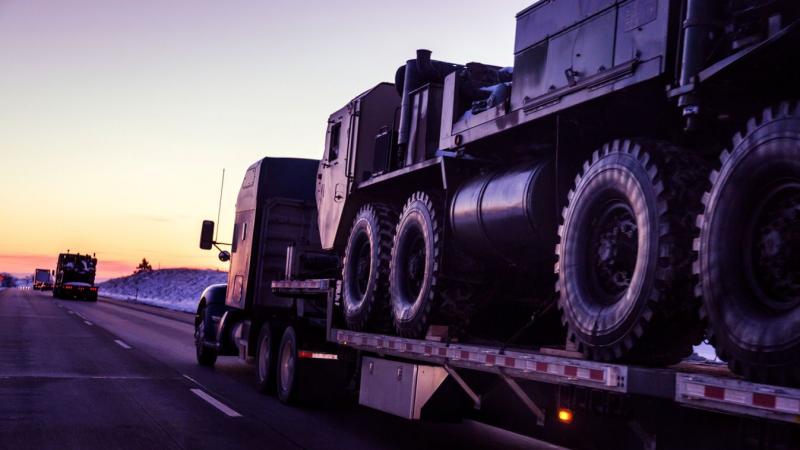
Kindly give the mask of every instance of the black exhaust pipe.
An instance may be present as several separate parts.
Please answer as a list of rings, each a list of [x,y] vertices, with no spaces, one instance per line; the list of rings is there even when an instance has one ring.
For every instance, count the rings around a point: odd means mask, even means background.
[[[398,68],[395,78],[396,87],[401,97],[401,107],[400,122],[398,132],[398,143],[401,153],[405,154],[405,147],[408,143],[412,109],[410,93],[423,85],[431,83],[442,83],[447,75],[463,67],[459,65],[440,61],[431,60],[431,50],[419,49],[416,54],[416,59],[408,60],[405,65]]]

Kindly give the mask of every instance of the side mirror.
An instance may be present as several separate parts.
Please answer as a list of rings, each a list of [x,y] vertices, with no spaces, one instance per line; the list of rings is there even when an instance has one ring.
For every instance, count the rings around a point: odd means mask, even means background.
[[[224,250],[219,253],[218,257],[220,261],[225,262],[229,261],[231,256],[229,252],[225,250]]]
[[[214,229],[214,222],[209,220],[204,220],[202,224],[200,240],[200,244],[199,247],[204,250],[209,250],[213,247],[214,239],[213,241]]]

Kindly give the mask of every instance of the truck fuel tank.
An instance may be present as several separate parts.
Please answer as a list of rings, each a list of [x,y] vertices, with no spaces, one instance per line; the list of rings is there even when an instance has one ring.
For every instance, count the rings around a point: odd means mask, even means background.
[[[552,259],[556,233],[557,214],[555,204],[556,197],[554,165],[550,160],[525,163],[499,169],[481,174],[463,183],[453,197],[450,207],[450,219],[455,241],[462,250],[476,258],[504,265],[510,264],[521,269]]]

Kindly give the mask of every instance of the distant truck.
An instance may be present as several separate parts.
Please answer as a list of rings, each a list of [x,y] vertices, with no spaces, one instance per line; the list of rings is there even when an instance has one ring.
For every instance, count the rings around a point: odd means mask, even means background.
[[[46,269],[41,269],[37,268],[34,275],[33,280],[33,284],[32,288],[35,290],[53,290],[53,282],[50,270]]]
[[[64,253],[59,254],[57,266],[55,274],[55,282],[53,288],[53,297],[79,299],[93,301],[97,300],[98,289],[95,283],[97,260],[94,256],[79,254]]]

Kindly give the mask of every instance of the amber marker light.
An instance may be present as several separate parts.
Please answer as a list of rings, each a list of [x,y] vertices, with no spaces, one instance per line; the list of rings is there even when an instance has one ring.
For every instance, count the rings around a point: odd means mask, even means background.
[[[559,408],[557,414],[558,420],[563,423],[568,424],[572,423],[573,419],[573,413],[571,410],[564,408]]]

